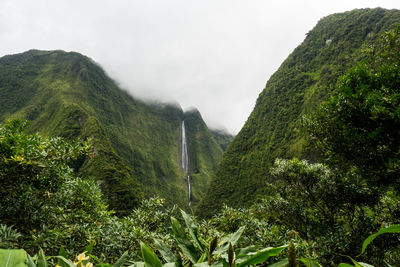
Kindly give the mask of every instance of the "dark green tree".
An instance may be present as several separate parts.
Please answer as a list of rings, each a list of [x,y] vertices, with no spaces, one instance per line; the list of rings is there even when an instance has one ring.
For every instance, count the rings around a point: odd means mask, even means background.
[[[384,224],[398,223],[399,205],[395,203],[398,197],[400,169],[400,27],[380,36],[375,44],[365,49],[358,64],[350,69],[339,80],[332,96],[311,116],[305,118],[306,131],[312,144],[316,145],[326,164],[311,164],[306,161],[294,160],[277,160],[271,171],[272,179],[270,187],[275,194],[264,201],[267,213],[277,222],[298,231],[303,238],[313,241],[324,266],[340,260],[341,255],[352,255],[354,258],[359,250],[359,242]],[[391,237],[385,237],[384,241],[373,246],[364,259],[382,267],[384,251],[396,249],[398,241]]]
[[[7,224],[13,224],[22,230],[33,229],[43,223],[43,217],[47,214],[39,212],[53,196],[66,180],[71,179],[73,172],[72,168],[67,164],[86,151],[89,147],[88,143],[70,142],[60,138],[43,138],[36,134],[25,134],[26,122],[15,120],[0,126],[0,221]]]
[[[400,26],[394,30],[387,32],[380,37],[376,45],[366,48],[361,62],[349,70],[339,81],[335,94],[318,109],[314,116],[305,120],[311,140],[325,153],[329,163],[344,168],[356,167],[362,175],[367,183],[372,186],[393,185],[399,184],[400,172],[400,58]]]

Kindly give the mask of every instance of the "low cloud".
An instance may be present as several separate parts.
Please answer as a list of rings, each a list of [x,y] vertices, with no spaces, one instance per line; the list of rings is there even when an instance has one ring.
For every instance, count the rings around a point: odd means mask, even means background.
[[[381,6],[387,8],[400,8],[398,1],[324,1],[254,0],[250,1],[228,0],[178,0],[108,1],[104,0],[88,1],[66,0],[55,1],[47,0],[3,0],[0,4],[0,50],[2,55],[22,52],[33,48],[47,50],[60,49],[79,52],[88,56],[102,65],[112,78],[116,80],[133,95],[145,99],[157,99],[161,101],[178,101],[183,108],[194,106],[199,109],[207,123],[213,128],[225,126],[232,134],[238,132],[253,109],[258,95],[264,87],[267,80],[283,61],[304,38],[306,33],[315,25],[320,18],[329,14],[357,8]]]

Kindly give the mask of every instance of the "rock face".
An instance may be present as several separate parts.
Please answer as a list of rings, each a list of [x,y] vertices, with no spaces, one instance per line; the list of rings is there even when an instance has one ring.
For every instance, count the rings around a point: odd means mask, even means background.
[[[192,203],[197,203],[205,190],[205,186],[209,181],[222,155],[222,150],[205,124],[198,111],[183,112],[179,106],[167,104],[151,104],[135,99],[118,87],[94,61],[80,54],[72,52],[31,50],[24,53],[0,58],[0,122],[14,118],[28,119],[30,123],[30,130],[45,135],[65,137],[71,139],[92,137],[94,149],[92,157],[78,159],[74,167],[82,176],[93,176],[98,180],[111,208],[124,215],[144,197],[157,195],[164,198],[169,205],[178,204],[182,207],[188,207],[188,189],[186,175],[181,166],[181,121],[186,121],[188,145],[188,157],[191,164],[190,171],[192,175]]]
[[[359,53],[364,46],[375,40],[378,35],[386,30],[393,28],[400,23],[400,11],[377,8],[357,10],[328,16],[320,20],[316,26],[308,33],[302,44],[295,49],[272,76],[259,96],[255,107],[244,126],[227,149],[205,196],[198,207],[198,212],[203,216],[211,216],[225,203],[231,206],[249,205],[260,195],[265,193],[264,183],[268,177],[268,169],[276,158],[286,158],[299,157],[313,159],[315,154],[308,150],[303,139],[298,133],[299,123],[302,116],[314,110],[329,94],[336,83],[338,77],[357,61]]]

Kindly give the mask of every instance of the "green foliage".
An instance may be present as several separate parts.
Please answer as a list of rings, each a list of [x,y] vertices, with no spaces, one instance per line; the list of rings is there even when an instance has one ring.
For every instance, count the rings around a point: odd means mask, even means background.
[[[399,75],[400,27],[382,35],[362,58],[361,63],[351,69],[341,78],[334,95],[323,104],[314,115],[306,119],[307,132],[326,158],[325,162],[329,165],[311,164],[304,160],[277,160],[270,172],[272,176],[269,185],[269,192],[273,192],[264,202],[266,212],[278,223],[298,231],[303,238],[314,241],[313,245],[319,253],[319,259],[324,265],[339,261],[343,255],[347,255],[354,262],[358,245],[356,240],[360,240],[383,224],[391,224],[398,223],[398,201],[398,181],[397,164],[400,147],[396,146],[398,133],[397,110],[400,104],[396,102],[398,97]],[[382,265],[386,262],[382,256],[386,250],[386,260],[396,262],[393,256],[400,247],[393,237],[388,236],[360,257],[377,265]],[[389,99],[390,104],[384,103],[385,99]],[[368,245],[373,235],[364,244]]]
[[[251,246],[244,248],[238,248],[234,249],[243,233],[245,227],[241,227],[235,232],[220,238],[220,242],[217,242],[218,238],[216,236],[207,241],[199,235],[199,227],[192,217],[181,210],[181,213],[186,225],[186,229],[181,225],[177,219],[171,217],[171,224],[175,240],[181,251],[176,257],[173,253],[166,245],[159,241],[155,241],[162,256],[167,263],[163,265],[161,261],[153,250],[148,246],[141,242],[142,257],[146,266],[223,266],[236,267],[252,266],[257,264],[264,263],[272,256],[276,256],[288,246],[283,246],[275,248],[270,248],[259,249],[255,246]]]
[[[0,219],[2,223],[0,231],[1,246],[6,248],[23,247],[30,253],[41,247],[49,253],[54,255],[60,247],[64,246],[70,250],[65,252],[71,256],[71,251],[80,251],[90,241],[96,242],[100,258],[117,259],[119,251],[131,250],[131,256],[140,251],[137,239],[151,240],[155,237],[163,239],[169,225],[169,218],[175,210],[163,208],[165,200],[159,199],[145,200],[139,208],[131,211],[132,215],[121,219],[116,218],[108,209],[105,198],[96,182],[89,178],[77,178],[68,163],[75,159],[88,150],[88,143],[69,142],[61,138],[43,138],[36,134],[26,134],[24,130],[25,124],[18,121],[12,121],[0,127],[0,177],[2,198],[0,200]]]
[[[27,253],[24,250],[20,249],[16,249],[10,250],[0,249],[0,265],[4,267],[24,267],[26,266],[25,262],[27,257]]]
[[[96,265],[98,267],[122,267],[127,260],[127,251],[112,265],[99,261],[95,256],[91,255],[86,255],[86,253],[90,254],[90,252],[86,251],[76,256],[74,261],[68,259],[63,255],[59,254],[58,256],[46,256],[40,247],[38,254],[33,257],[26,253],[26,251],[22,249],[16,250],[6,250],[0,249],[0,262],[1,266],[8,267],[44,267],[53,266],[54,260],[57,259],[57,266],[62,267],[92,267],[95,265],[90,261],[94,260],[98,262]]]
[[[88,58],[77,53],[68,53],[61,51],[43,51],[31,50],[24,53],[4,57],[0,59],[0,122],[12,118],[30,119],[29,132],[38,132],[46,136],[60,136],[73,140],[77,138],[83,140],[90,136],[94,148],[91,157],[80,156],[72,166],[81,176],[90,176],[99,181],[102,191],[106,197],[108,206],[120,216],[128,215],[131,210],[139,205],[143,195],[147,198],[157,195],[165,199],[169,206],[177,204],[188,209],[186,176],[181,167],[181,122],[186,116],[191,118],[191,113],[185,114],[179,106],[170,104],[146,103],[136,100],[117,86],[98,65]],[[187,124],[190,129],[189,138],[190,145],[189,152],[195,172],[192,181],[194,203],[200,199],[223,152],[205,125],[200,116],[195,116]]]
[[[378,186],[382,189],[389,185],[398,185],[398,178],[400,174],[400,143],[398,139],[400,132],[400,65],[400,27],[395,30],[384,34],[378,39],[375,45],[369,48],[365,54],[363,61],[351,69],[340,79],[334,96],[319,108],[317,113],[311,118],[306,120],[309,132],[314,142],[324,151],[331,164],[337,164],[342,168],[355,166],[370,186]]]
[[[220,146],[223,151],[225,151],[232,140],[233,140],[234,136],[223,130],[219,130],[211,129],[211,133],[212,133],[215,140]]]
[[[219,144],[214,137],[215,137],[204,122],[199,111],[197,110],[191,110],[184,113],[184,118],[188,144],[189,164],[189,171],[191,176],[192,196],[192,205],[196,206],[207,189],[208,184],[217,167],[222,155],[222,150]],[[207,179],[203,178],[207,176]]]
[[[390,226],[385,228],[381,228],[378,232],[371,235],[366,238],[363,243],[361,253],[360,255],[364,253],[367,247],[374,239],[383,234],[392,233],[400,233],[400,225],[392,225]],[[352,262],[355,265],[351,265],[346,263],[340,263],[339,266],[340,267],[354,266],[359,267],[372,267],[374,266],[364,263],[355,261],[352,257],[348,257]],[[390,265],[386,263],[387,266],[392,266]]]
[[[161,267],[163,266],[161,262],[157,256],[152,249],[145,244],[143,243],[139,244],[141,245],[142,256],[146,267]]]
[[[256,106],[238,135],[234,139],[227,149],[206,194],[198,208],[199,214],[204,217],[210,217],[226,203],[234,207],[252,204],[260,195],[269,194],[268,189],[265,185],[267,169],[271,166],[276,158],[288,158],[299,157],[315,160],[319,154],[309,147],[303,136],[299,134],[300,122],[303,115],[311,112],[331,94],[339,77],[360,58],[360,52],[366,44],[373,43],[380,34],[400,23],[400,10],[386,10],[378,8],[372,9],[355,10],[348,12],[331,15],[322,19],[318,23],[307,35],[303,43],[294,50],[271,77],[257,99]]]
[[[72,174],[72,169],[66,164],[88,149],[88,143],[79,144],[79,142],[71,143],[65,141],[59,138],[43,138],[38,135],[30,135],[25,133],[26,123],[16,120],[8,123],[0,127],[0,193],[2,197],[0,200],[0,219],[5,223],[10,224],[14,224],[20,229],[26,230],[27,227],[38,227],[42,222],[46,220],[46,214],[42,211],[45,207],[45,203],[51,199],[53,194],[56,193],[66,180],[70,179]]]
[[[271,221],[297,231],[303,239],[312,241],[312,246],[318,252],[320,262],[326,265],[340,260],[340,255],[354,255],[359,245],[357,241],[378,226],[374,222],[374,217],[379,216],[373,205],[377,198],[371,190],[365,185],[357,174],[351,172],[342,174],[322,164],[311,164],[304,160],[292,159],[294,160],[276,160],[275,164],[271,171],[272,179],[270,189],[276,193],[264,199],[262,207]],[[378,249],[380,253],[391,245],[387,245]]]
[[[388,233],[400,233],[400,225],[393,225],[388,227],[380,229],[377,233],[371,235],[363,242],[362,249],[361,253],[364,253],[367,247],[374,239],[383,234]]]
[[[5,224],[0,224],[0,248],[12,248],[17,246],[17,240],[22,236],[15,228],[14,230],[12,226],[3,225]]]
[[[242,132],[228,148],[219,172],[221,179],[215,179],[209,188],[214,192],[202,201],[201,215],[211,215],[217,208],[222,211],[211,219],[196,222],[196,218],[174,207],[163,198],[153,198],[139,202],[142,194],[135,177],[142,182],[145,194],[156,191],[186,205],[184,173],[180,166],[181,120],[185,120],[189,142],[190,171],[197,189],[195,198],[199,198],[209,176],[214,172],[221,150],[197,111],[184,112],[175,107],[143,104],[125,96],[104,73],[80,55],[60,52],[30,52],[0,59],[0,79],[10,88],[22,85],[13,81],[28,76],[38,93],[27,94],[3,116],[30,116],[32,120],[31,130],[39,129],[46,134],[60,134],[67,138],[92,137],[91,155],[81,154],[89,149],[87,143],[71,142],[61,138],[46,138],[24,132],[24,123],[13,121],[0,127],[0,193],[6,197],[0,200],[0,245],[5,248],[22,247],[31,254],[40,247],[38,254],[32,257],[24,253],[28,266],[45,266],[57,263],[61,266],[81,266],[96,260],[98,266],[122,266],[130,258],[134,266],[248,266],[252,265],[295,266],[302,263],[306,266],[330,266],[339,261],[351,262],[356,266],[368,266],[363,261],[379,266],[399,263],[399,240],[391,234],[399,232],[400,196],[397,180],[399,172],[397,134],[398,106],[400,40],[400,29],[387,33],[377,42],[374,34],[398,21],[398,12],[377,9],[354,11],[325,18],[314,29],[271,79],[258,101],[256,108]],[[333,87],[324,87],[352,62],[365,39],[375,43],[361,57],[362,61],[341,79],[337,91],[308,122],[308,129],[321,154],[328,157],[324,165],[303,160],[277,160],[268,173],[272,155],[303,155],[316,159],[313,148],[304,146],[304,140],[291,131],[295,129],[301,115],[310,111]],[[248,208],[230,208],[217,202],[218,197],[233,199],[232,205],[250,202],[263,192],[269,195]],[[12,250],[0,250],[0,263],[11,258]],[[5,68],[2,64],[14,65],[15,73],[9,76],[1,74]],[[78,174],[90,173],[101,178],[78,178]],[[11,91],[3,93],[13,101],[19,101]],[[50,97],[45,102],[40,96],[44,91]],[[393,225],[372,235],[383,225]],[[290,239],[287,257],[282,251],[286,249]],[[75,257],[75,251],[86,251]],[[118,213],[117,218],[107,204]],[[31,67],[33,73],[23,73]],[[83,100],[78,106],[76,98]],[[352,266],[345,262],[339,266]],[[21,258],[21,251],[14,256]],[[137,262],[141,254],[143,262]]]

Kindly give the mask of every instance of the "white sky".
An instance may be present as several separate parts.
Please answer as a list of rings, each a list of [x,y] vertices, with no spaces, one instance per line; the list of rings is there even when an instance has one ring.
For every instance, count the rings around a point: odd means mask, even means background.
[[[133,95],[140,98],[179,102],[183,108],[194,107],[199,109],[207,123],[212,127],[222,127],[236,134],[241,128],[254,107],[255,101],[268,79],[277,69],[283,61],[305,38],[305,34],[313,28],[319,19],[330,14],[351,10],[355,8],[378,7],[400,9],[400,1],[345,0],[193,0],[16,0],[0,0],[0,56],[23,52],[30,49],[75,51],[88,56],[103,66],[108,74]]]

